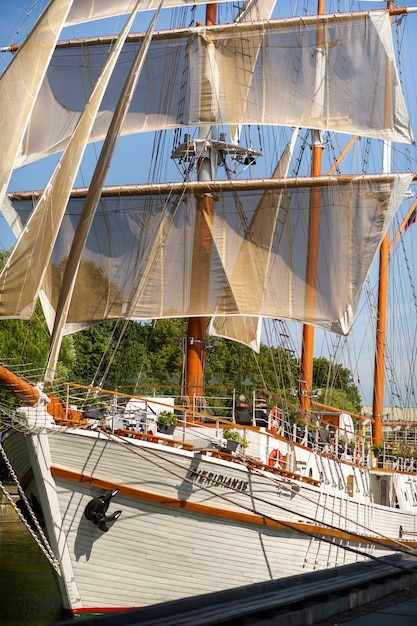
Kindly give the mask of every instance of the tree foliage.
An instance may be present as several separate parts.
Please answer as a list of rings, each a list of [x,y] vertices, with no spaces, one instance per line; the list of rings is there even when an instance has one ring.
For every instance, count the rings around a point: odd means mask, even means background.
[[[150,323],[139,323],[130,321],[110,322],[90,327],[73,335],[65,337],[61,348],[58,369],[59,377],[85,384],[101,385],[107,388],[128,390],[144,388],[156,390],[160,393],[179,394],[179,386],[183,376],[183,356],[186,343],[186,322],[179,319],[168,319]],[[218,387],[233,389],[250,397],[254,389],[264,390],[295,403],[298,390],[299,362],[280,347],[271,348],[262,345],[258,356],[242,344],[218,339],[209,341],[206,354],[205,377],[207,395],[216,395]],[[39,304],[30,323],[19,320],[0,321],[0,355],[9,363],[34,363],[39,381],[42,377],[42,370],[47,358],[49,343],[49,333]],[[325,358],[314,359],[313,370],[313,388],[318,390],[318,401],[336,406],[343,410],[359,413],[361,409],[361,398],[348,369],[331,363]]]
[[[313,386],[320,390],[319,399],[322,403],[338,407],[347,411],[360,413],[361,407],[361,399],[358,388],[353,382],[351,371],[340,364],[333,364],[323,357],[313,359]],[[337,400],[334,398],[337,390]]]

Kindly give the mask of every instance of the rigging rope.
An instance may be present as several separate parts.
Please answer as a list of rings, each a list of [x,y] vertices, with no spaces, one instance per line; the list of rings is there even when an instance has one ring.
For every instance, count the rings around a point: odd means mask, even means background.
[[[59,562],[56,558],[52,549],[28,500],[25,494],[17,476],[7,456],[2,444],[0,444],[0,453],[6,466],[18,489],[19,493],[36,528],[42,540],[42,542],[33,530],[21,511],[17,506],[1,481],[0,482],[0,487],[8,500],[29,532],[44,554],[51,565],[59,576],[61,575],[60,571]]]

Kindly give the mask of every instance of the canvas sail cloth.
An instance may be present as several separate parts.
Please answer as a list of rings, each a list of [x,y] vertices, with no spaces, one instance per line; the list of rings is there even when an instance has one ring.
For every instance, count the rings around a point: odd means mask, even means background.
[[[210,335],[219,336],[239,342],[249,346],[254,351],[259,353],[260,348],[262,325],[262,318],[245,316],[213,316],[210,320],[208,332]],[[292,136],[283,152],[279,161],[271,178],[275,179],[287,177],[299,129],[294,129]],[[255,216],[264,214],[261,206],[263,201],[269,202],[267,193],[266,193],[261,197],[260,204],[256,209]],[[268,221],[269,233],[272,238],[273,236],[275,224]],[[253,223],[250,228],[253,229],[254,225]],[[279,197],[277,204],[280,205]],[[262,221],[260,225],[262,229]]]
[[[160,6],[156,12],[148,28],[147,35],[130,70],[129,74],[102,148],[78,224],[72,244],[71,251],[67,260],[66,267],[55,315],[55,324],[52,332],[51,343],[48,361],[48,378],[53,377],[59,355],[63,331],[66,324],[68,308],[72,299],[74,285],[78,271],[83,249],[94,217],[108,170],[115,151],[118,136],[130,104],[130,99],[143,66],[144,61],[151,39],[154,27],[159,16]],[[138,0],[131,17],[132,21],[141,0]],[[125,26],[126,32],[130,27],[130,19]],[[86,109],[82,116],[89,116]],[[61,161],[65,159],[67,148]],[[121,45],[126,38],[122,38]],[[68,160],[72,160],[70,155]]]
[[[0,205],[2,204],[15,163],[17,154],[35,101],[50,59],[69,10],[72,4],[72,0],[54,0],[47,8],[31,34],[20,48],[13,61],[5,71],[0,80],[0,90],[1,94],[0,105]]]
[[[72,10],[65,25],[70,25],[129,13],[133,10],[134,0],[100,0],[74,0]],[[162,8],[184,7],[202,4],[206,5],[208,0],[164,0]],[[143,0],[139,11],[156,10],[160,4],[159,0]],[[258,10],[256,1],[250,0],[247,4],[254,20],[257,14]],[[272,8],[276,4],[276,0],[262,0],[262,5],[270,4]],[[229,1],[231,0],[211,0],[211,2],[216,4]],[[262,12],[266,6],[262,6]]]
[[[63,27],[131,12],[135,9],[136,0],[120,0],[116,3],[112,0],[102,0],[98,3],[93,0],[52,0],[48,6],[14,59],[0,79],[0,89],[2,94],[0,110],[0,124],[2,131],[0,138],[0,205],[2,204],[9,180],[16,162],[16,158],[31,111],[58,38]],[[168,8],[206,3],[206,0],[164,0],[164,7]],[[137,10],[146,11],[159,8],[160,0],[143,0]],[[251,6],[251,18],[256,19],[261,17],[256,7]],[[264,4],[268,6],[268,17],[276,1],[264,0]],[[18,228],[16,224],[12,231],[18,234]],[[214,2],[222,2],[226,0],[214,0]]]
[[[36,283],[40,285],[43,279],[63,216],[81,161],[90,133],[96,115],[118,57],[134,20],[136,12],[135,7],[117,39],[98,78],[70,140],[66,146],[64,153],[37,205],[25,225],[25,233],[20,236],[19,240],[5,266],[2,276],[5,282],[9,274],[20,284],[19,273],[23,290],[30,284],[32,293],[39,293],[39,288],[35,287]],[[23,277],[21,271],[25,272],[24,266],[28,263],[31,280]],[[0,285],[1,302],[5,296]],[[136,8],[140,4],[140,0],[136,0]],[[37,245],[34,249],[32,245],[36,240]]]
[[[102,321],[122,318],[139,319],[223,315],[276,317],[299,320],[341,333],[349,330],[367,273],[389,224],[411,181],[412,174],[369,177],[269,180],[269,189],[265,190],[265,181],[240,181],[217,183],[189,183],[184,196],[183,185],[126,188],[103,194],[83,253],[64,332],[68,333]],[[44,291],[51,305],[49,324],[53,322],[66,262],[84,199],[74,196],[69,203],[43,284]],[[193,247],[197,194],[209,190],[215,194],[211,257],[209,265],[196,268],[210,291],[207,295],[191,291],[191,269],[194,265]],[[321,227],[315,305],[310,310],[306,309],[305,291],[308,256],[308,211],[311,184],[319,185],[321,197]],[[21,215],[27,212],[31,198],[15,196],[10,200]]]
[[[238,183],[212,184],[204,190],[187,184],[187,189],[142,189],[137,197],[103,195],[84,250],[64,333],[104,320],[125,317],[136,319],[198,315],[270,316],[301,320],[346,333],[367,271],[384,232],[408,185],[411,177],[387,177],[375,180],[322,181],[323,232],[318,272],[317,296],[314,310],[306,310],[304,299],[306,256],[305,228],[311,183],[270,181],[240,190]],[[326,53],[323,100],[320,115],[311,95],[318,89],[312,68],[318,19],[279,21],[262,26],[255,24],[161,34],[152,43],[123,130],[127,132],[212,123],[226,124],[257,123],[303,125],[402,141],[411,141],[411,133],[394,65],[391,69],[391,105],[388,128],[384,123],[385,86],[380,78],[391,63],[392,44],[387,13],[339,15],[322,20]],[[53,57],[35,105],[21,153],[22,163],[66,147],[87,97],[81,87],[96,79],[107,56],[107,42],[70,45],[61,47]],[[53,253],[42,271],[42,285],[35,281],[30,268],[21,263],[7,265],[0,278],[0,317],[31,317],[40,288],[47,306],[48,326],[52,329],[64,269],[83,201],[75,198],[69,204],[56,241],[53,236],[49,242],[32,232],[32,240],[24,244],[35,252],[41,244],[49,246]],[[202,299],[190,290],[196,199],[195,194],[206,191],[218,193],[212,230],[213,254],[208,267],[197,268],[209,285],[209,293]],[[143,39],[130,40],[120,56],[92,130],[95,139],[105,136],[129,68]],[[217,97],[206,98],[208,58],[213,65]],[[22,219],[29,202],[11,200]],[[266,212],[269,232],[265,234],[260,212]],[[90,69],[84,69],[83,61],[95,60]],[[210,111],[200,104],[210,102]],[[48,238],[47,228],[40,235]]]
[[[387,12],[344,14],[321,18],[325,40],[326,69],[322,108],[313,105],[316,90],[314,64],[318,18],[282,20],[273,20],[264,24],[236,24],[156,34],[148,52],[144,70],[139,81],[123,129],[124,134],[201,125],[208,122],[225,125],[270,124],[331,130],[407,143],[413,140],[402,93],[395,66],[389,19]],[[103,39],[84,42],[68,42],[57,48],[40,90],[17,162],[19,166],[64,149],[74,129],[89,93],[107,57],[109,40]],[[91,134],[91,141],[104,139],[129,68],[143,38],[129,38],[114,72]],[[211,82],[218,90],[209,100],[217,102],[217,111],[204,111],[207,57],[212,64],[213,78]],[[391,69],[389,115],[385,107],[385,78],[388,65]]]

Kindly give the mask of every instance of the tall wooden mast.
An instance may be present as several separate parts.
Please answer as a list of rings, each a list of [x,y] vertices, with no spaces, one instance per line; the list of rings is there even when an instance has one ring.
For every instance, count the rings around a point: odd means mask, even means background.
[[[306,317],[313,317],[316,299],[316,291],[317,269],[319,249],[319,240],[318,236],[320,217],[320,188],[312,188],[310,194],[309,228],[308,235],[308,243],[309,251],[307,260],[306,277],[305,308]],[[307,414],[311,406],[311,398],[313,371],[314,327],[306,324],[303,327],[303,338],[300,371],[300,409]],[[321,175],[322,163],[322,154],[321,135],[319,131],[312,130],[312,165],[311,172],[313,177]],[[319,67],[321,58],[324,54],[323,45],[323,30],[320,24],[317,31],[316,62],[316,69],[318,89],[315,95],[317,99],[317,105],[321,107],[320,96],[320,72]],[[324,15],[324,0],[318,0],[318,15]]]
[[[386,317],[388,281],[388,234],[386,234],[380,247],[379,262],[378,291],[378,314],[376,328],[376,344],[374,374],[373,407],[373,417],[374,421],[372,430],[374,443],[378,445],[382,445],[382,424],[384,400],[384,368],[385,354],[386,332]]]
[[[388,275],[389,252],[388,233],[387,231],[380,247],[379,264],[378,289],[378,313],[376,329],[376,344],[374,374],[373,409],[373,423],[372,432],[374,444],[382,445],[382,427],[384,400],[384,383],[387,307]],[[385,173],[390,171],[391,166],[390,161],[390,145],[386,142],[384,145],[384,160],[383,169]],[[386,86],[385,111],[385,117],[387,126],[391,115],[391,102],[389,98],[389,90]],[[387,63],[386,72],[386,85],[390,85],[390,67]],[[388,9],[391,15],[395,4],[392,0],[388,0],[387,5]]]
[[[197,208],[193,254],[193,268],[191,280],[191,298],[198,296],[201,302],[208,295],[208,274],[204,268],[208,268],[211,251],[211,240],[210,225],[213,213],[213,198],[208,194],[197,200]],[[195,399],[204,395],[204,363],[206,340],[206,317],[190,317],[188,325],[187,338],[186,363],[185,392],[192,405]],[[199,180],[210,180],[214,179],[213,161],[210,156],[200,158],[197,163]],[[216,21],[216,4],[208,4],[206,8],[206,25],[214,25]],[[199,138],[203,141],[211,139],[212,129],[209,125],[200,127]]]

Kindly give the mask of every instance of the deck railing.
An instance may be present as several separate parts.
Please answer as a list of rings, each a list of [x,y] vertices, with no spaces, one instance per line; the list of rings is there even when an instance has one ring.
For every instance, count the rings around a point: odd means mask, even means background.
[[[340,429],[329,428],[329,424],[320,420],[320,415],[315,413],[310,416],[309,424],[301,423],[300,417],[281,409],[276,429],[277,434],[293,442],[309,448],[318,453],[364,466],[417,473],[417,426],[400,429],[384,428],[384,444],[380,452],[373,449],[370,433],[342,435]],[[214,437],[222,438],[222,428],[228,427],[235,422],[236,389],[230,394],[214,393],[203,398],[195,397],[192,402],[180,395],[156,395],[157,390],[152,394],[139,396],[87,386],[66,384],[63,396],[68,406],[87,407],[90,416],[97,419],[121,416],[128,402],[132,397],[145,400],[143,411],[143,427],[145,432],[155,424],[155,411],[148,410],[146,402],[160,403],[160,409],[172,408],[175,412],[186,436],[187,425],[211,424],[215,426]],[[272,427],[270,420],[266,427]],[[255,416],[252,425],[256,425]]]

